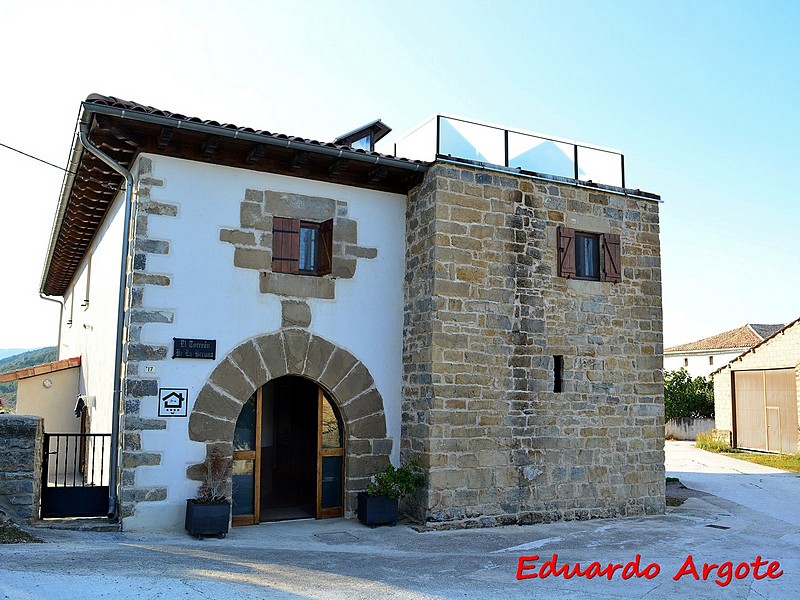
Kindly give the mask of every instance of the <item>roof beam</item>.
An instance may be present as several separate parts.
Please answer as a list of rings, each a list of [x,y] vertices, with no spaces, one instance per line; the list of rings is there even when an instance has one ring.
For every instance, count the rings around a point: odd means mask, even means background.
[[[207,158],[213,155],[217,150],[219,146],[220,140],[219,136],[213,135],[207,137],[203,143],[201,149],[202,155]]]
[[[292,171],[296,171],[302,168],[308,163],[309,159],[309,153],[305,151],[298,151],[290,161],[289,169]]]
[[[338,159],[329,167],[328,172],[331,178],[333,178],[339,175],[348,169],[350,162],[348,159],[341,158]]]

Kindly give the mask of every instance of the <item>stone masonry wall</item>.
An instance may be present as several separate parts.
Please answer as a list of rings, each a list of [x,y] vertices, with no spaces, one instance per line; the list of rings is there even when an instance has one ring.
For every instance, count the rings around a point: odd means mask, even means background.
[[[147,267],[150,255],[166,255],[170,253],[169,241],[152,238],[148,232],[150,215],[177,217],[178,205],[153,200],[151,194],[152,188],[164,186],[162,181],[153,177],[151,159],[143,157],[139,159],[138,165],[134,223],[133,264],[128,276],[128,284],[131,289],[127,321],[127,342],[124,348],[125,372],[125,386],[123,399],[122,456],[120,483],[121,518],[132,516],[137,503],[143,501],[161,501],[167,498],[167,489],[163,486],[142,486],[137,482],[136,471],[138,467],[161,465],[162,453],[145,450],[142,445],[142,431],[165,430],[168,422],[162,418],[142,418],[140,410],[142,402],[155,402],[158,395],[159,380],[144,373],[143,363],[154,363],[167,360],[169,347],[164,344],[146,344],[141,341],[142,328],[149,323],[173,323],[175,313],[170,309],[146,307],[143,302],[145,287],[150,286],[169,286],[172,282],[169,275],[154,272]]]
[[[476,526],[663,512],[664,508],[662,334],[658,204],[653,200],[471,168],[437,164],[430,169],[423,184],[411,195],[408,204],[402,457],[420,460],[427,472],[427,486],[410,508],[415,517],[435,527]],[[622,282],[568,280],[558,275],[556,231],[559,225],[594,233],[620,235],[622,250]],[[555,356],[563,357],[562,392],[554,391]]]
[[[0,512],[4,512],[10,519],[19,522],[29,522],[38,517],[41,488],[41,467],[43,456],[44,423],[42,418],[30,415],[0,414],[0,490]]]

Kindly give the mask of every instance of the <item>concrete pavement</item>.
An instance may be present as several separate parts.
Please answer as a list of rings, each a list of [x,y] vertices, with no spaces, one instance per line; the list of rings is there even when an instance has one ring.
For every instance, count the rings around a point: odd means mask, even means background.
[[[740,504],[727,496],[744,497],[742,492],[692,496],[681,506],[667,508],[667,515],[474,530],[418,533],[404,526],[369,529],[350,519],[294,521],[233,529],[227,539],[197,541],[180,531],[161,533],[88,533],[37,529],[46,544],[0,546],[0,599],[110,598],[377,598],[418,599],[441,598],[677,598],[800,598],[800,527],[780,503],[778,510],[769,509],[769,502],[784,500],[771,490],[775,480],[798,497],[800,478],[756,472],[747,502],[761,505]],[[709,490],[726,475],[713,457],[695,448],[670,442],[667,446],[668,472]],[[523,577],[541,573],[540,568],[557,553],[557,569],[569,563],[570,573],[518,580],[520,557],[539,557],[523,560]],[[591,577],[577,575],[567,579],[577,561],[585,569],[598,560]],[[697,582],[690,573],[675,580],[676,572],[690,570],[686,560],[690,554],[701,579]],[[623,579],[625,565],[640,556],[638,573]],[[608,578],[594,572],[609,565],[619,565]],[[706,580],[702,579],[703,562],[723,565],[710,570]],[[766,577],[771,560],[781,563]],[[727,469],[752,469],[738,464]],[[758,564],[757,580],[752,563]]]
[[[740,460],[724,455],[697,450],[693,442],[667,442],[666,470],[667,476],[678,477],[686,487],[718,496],[759,512],[785,521],[795,526],[800,526],[800,510],[798,490],[800,490],[800,475]]]

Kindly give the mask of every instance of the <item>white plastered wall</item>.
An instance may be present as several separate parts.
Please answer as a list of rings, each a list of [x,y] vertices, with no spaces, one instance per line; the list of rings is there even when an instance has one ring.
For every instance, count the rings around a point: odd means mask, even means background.
[[[719,369],[741,354],[741,351],[737,352],[717,353],[711,351],[704,353],[698,353],[674,355],[664,355],[664,370],[678,370],[682,368],[686,369],[692,377],[696,377],[700,376],[708,378],[711,373]],[[713,357],[712,361],[708,360]]]
[[[18,385],[17,406],[16,412],[20,414],[27,414],[41,416],[44,420],[45,433],[80,433],[81,419],[75,417],[74,410],[79,387],[79,369],[75,367],[30,377],[19,381]],[[44,382],[49,381],[49,386]]]
[[[270,190],[337,199],[348,203],[348,217],[358,222],[358,245],[378,248],[376,259],[359,259],[354,278],[337,280],[334,300],[308,299],[313,318],[309,331],[350,352],[368,368],[383,399],[388,437],[393,439],[393,461],[399,459],[402,369],[403,291],[406,196],[156,156],[146,156],[152,160],[152,177],[164,185],[151,187],[151,200],[177,205],[177,216],[149,215],[148,238],[170,242],[168,255],[148,254],[147,272],[170,276],[170,286],[145,285],[143,308],[174,312],[174,323],[148,323],[142,328],[141,343],[169,346],[168,359],[140,365],[140,376],[157,378],[159,387],[188,388],[190,412],[197,394],[215,367],[236,346],[254,336],[278,331],[281,324],[281,297],[259,293],[259,272],[233,266],[234,245],[219,240],[220,228],[240,228],[240,207],[247,189]],[[135,515],[124,520],[125,529],[182,527],[186,499],[195,495],[197,483],[186,478],[187,467],[204,459],[205,445],[188,440],[188,418],[170,417],[165,430],[148,430],[141,433],[142,451],[162,453],[161,465],[136,468],[136,488],[167,487],[166,501],[137,503]],[[217,340],[217,360],[171,359],[173,337]],[[157,399],[142,398],[140,409],[142,418],[158,417]],[[145,366],[154,369],[146,375],[141,372]]]
[[[90,246],[89,251],[82,261],[64,298],[65,302],[59,356],[63,359],[81,356],[80,393],[88,395],[92,433],[110,433],[114,385],[114,364],[118,307],[118,296],[121,262],[124,210],[123,194],[119,193],[116,198]]]

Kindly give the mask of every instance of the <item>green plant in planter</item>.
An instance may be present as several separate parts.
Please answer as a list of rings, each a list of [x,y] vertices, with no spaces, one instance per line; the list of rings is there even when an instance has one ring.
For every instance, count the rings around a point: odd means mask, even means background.
[[[206,535],[216,535],[223,538],[227,534],[229,525],[231,505],[229,491],[229,482],[232,474],[233,462],[232,458],[225,456],[219,448],[214,448],[204,462],[205,471],[204,478],[199,488],[196,498],[187,500],[185,527],[190,535],[194,535],[201,539]]]
[[[388,464],[383,471],[373,476],[367,487],[367,493],[371,496],[383,496],[399,500],[406,495],[413,492],[424,484],[424,476],[418,461],[412,461],[395,469],[392,464]]]
[[[397,468],[390,464],[382,471],[373,476],[367,487],[367,491],[359,493],[357,511],[359,521],[374,528],[377,524],[388,523],[393,526],[398,521],[399,507],[399,500],[406,495],[413,492],[424,484],[424,476],[418,461],[412,461]]]

